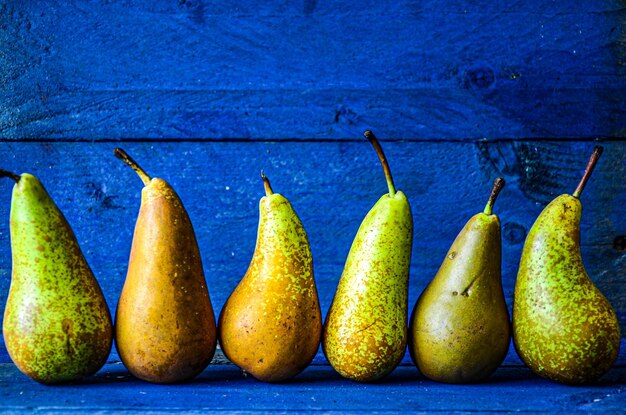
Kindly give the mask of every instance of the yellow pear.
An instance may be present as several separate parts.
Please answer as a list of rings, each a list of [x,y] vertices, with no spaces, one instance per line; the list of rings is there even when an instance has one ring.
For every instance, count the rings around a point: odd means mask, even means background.
[[[219,320],[219,335],[221,347],[224,353],[233,363],[260,380],[270,382],[279,382],[292,378],[307,367],[318,350],[321,333],[321,313],[314,279],[312,256],[306,232],[294,209],[285,197],[272,191],[269,180],[262,173],[266,194],[260,201],[260,214],[256,247],[248,270],[223,307]]]

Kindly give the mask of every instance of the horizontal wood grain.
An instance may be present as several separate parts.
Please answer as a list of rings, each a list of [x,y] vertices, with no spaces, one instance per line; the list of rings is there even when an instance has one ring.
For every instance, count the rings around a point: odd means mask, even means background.
[[[259,173],[264,168],[275,190],[290,199],[307,230],[312,248],[316,278],[323,315],[330,306],[350,245],[365,214],[387,189],[382,170],[372,148],[364,139],[356,142],[200,142],[122,143],[124,148],[152,175],[168,180],[180,194],[193,222],[201,250],[208,285],[216,314],[245,272],[254,249],[258,216],[258,201],[264,192]],[[458,231],[471,216],[483,209],[495,177],[502,174],[508,181],[493,210],[501,217],[503,240],[503,286],[510,307],[519,258],[526,233],[544,206],[558,194],[573,192],[595,143],[591,142],[542,142],[462,143],[386,142],[381,138],[395,177],[396,186],[407,194],[412,207],[415,227],[410,289],[410,307],[427,283],[433,277]],[[0,142],[1,168],[38,175],[70,222],[113,311],[123,284],[142,184],[136,174],[111,154],[115,143],[34,143]],[[615,237],[626,235],[626,161],[626,142],[605,142],[605,152],[583,195],[582,241],[583,257],[590,275],[617,310],[622,326],[626,328],[626,251],[614,248]],[[11,265],[9,233],[9,213],[12,183],[8,180],[0,181],[0,310],[4,307],[9,286]]]
[[[0,7],[0,137],[11,139],[38,138],[80,140],[135,138],[214,139],[351,139],[368,126],[385,136],[415,140],[519,138],[564,138],[623,137],[626,133],[626,32],[626,8],[620,0],[595,1],[585,0],[566,5],[555,2],[438,2],[434,1],[300,2],[217,2],[198,0],[85,2],[76,0],[63,2],[3,2]]]
[[[265,384],[245,375],[232,364],[213,364],[192,382],[174,385],[154,385],[132,378],[120,362],[107,364],[98,374],[76,384],[50,387],[37,384],[23,375],[11,364],[0,364],[0,382],[3,386],[0,403],[0,411],[7,413],[76,413],[95,412],[105,414],[114,412],[159,414],[164,413],[264,413],[289,412],[428,413],[437,412],[474,413],[479,412],[522,413],[619,413],[623,412],[626,368],[623,361],[595,384],[578,387],[563,386],[538,377],[528,369],[517,366],[503,366],[486,382],[470,385],[448,385],[430,381],[421,376],[414,366],[401,366],[381,381],[369,384],[357,383],[342,378],[327,365],[312,365],[292,381],[279,384]]]

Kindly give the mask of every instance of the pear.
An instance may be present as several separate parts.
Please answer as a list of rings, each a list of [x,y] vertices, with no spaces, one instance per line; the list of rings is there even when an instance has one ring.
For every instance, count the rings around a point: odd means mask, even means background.
[[[318,350],[321,336],[321,314],[314,277],[311,250],[305,229],[289,201],[283,196],[273,192],[269,179],[262,173],[266,196],[262,197],[259,204],[260,213],[256,246],[249,268],[224,305],[219,318],[219,336],[221,348],[228,359],[260,381],[280,382],[294,377],[308,366]]]
[[[523,361],[536,373],[551,380],[568,384],[581,384],[593,381],[608,371],[617,358],[620,344],[620,332],[618,320],[611,305],[589,278],[583,264],[580,248],[580,223],[582,208],[579,198],[602,151],[602,147],[597,146],[594,150],[581,181],[572,195],[565,194],[557,197],[543,210],[529,232],[523,249],[515,288],[513,312],[513,335],[515,348]]]
[[[104,365],[111,349],[112,339],[112,324],[109,310],[100,288],[82,253],[72,229],[41,183],[35,176],[25,173],[20,176],[0,169],[0,177],[9,177],[16,182],[13,189],[10,218],[10,230],[13,261],[12,278],[4,315],[3,334],[8,352],[18,369],[36,381],[47,384],[76,380],[95,373]]]
[[[150,177],[122,149],[115,149],[114,154],[134,169],[144,183],[140,210],[136,223],[126,278],[118,304],[115,323],[116,346],[122,361],[134,376],[153,383],[170,383],[188,380],[196,376],[206,368],[214,355],[216,344],[216,330],[215,319],[204,275],[200,254],[192,224],[179,197],[171,186],[163,179]]]
[[[353,380],[365,382],[379,379],[392,371],[402,359],[406,349],[408,301],[408,283],[412,244],[413,225],[411,210],[406,196],[400,191],[396,191],[388,164],[380,145],[371,130],[363,133],[374,147],[382,164],[390,193],[382,196],[365,217],[351,246],[339,284],[325,322],[322,344],[325,355],[332,366],[340,375]]]
[[[457,236],[437,273],[418,299],[411,318],[409,349],[416,365],[424,375],[432,380],[449,383],[465,383],[483,380],[496,370],[506,356],[510,342],[510,323],[501,282],[501,235],[499,218],[492,211],[493,204],[504,184],[504,179],[497,178],[488,202],[483,212],[472,217]]]

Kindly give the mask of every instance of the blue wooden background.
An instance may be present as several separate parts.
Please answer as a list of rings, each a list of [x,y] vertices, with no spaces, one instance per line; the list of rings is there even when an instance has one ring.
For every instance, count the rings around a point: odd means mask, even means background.
[[[398,187],[407,194],[414,210],[415,234],[410,290],[410,307],[438,267],[454,237],[471,215],[483,209],[494,177],[502,174],[508,182],[495,207],[503,223],[503,283],[509,307],[524,236],[543,207],[555,196],[574,190],[597,138],[607,148],[582,198],[585,210],[582,225],[583,256],[591,276],[618,311],[622,327],[626,329],[626,64],[626,4],[622,1],[530,2],[457,1],[220,1],[183,0],[155,1],[0,1],[0,168],[37,174],[70,221],[113,311],[122,286],[141,192],[140,179],[111,154],[114,147],[122,146],[152,174],[170,181],[182,197],[197,231],[212,300],[217,313],[245,271],[254,248],[259,200],[264,191],[258,172],[264,168],[276,191],[290,198],[310,235],[323,314],[330,305],[350,244],[364,215],[386,188],[379,162],[361,132],[371,127],[383,141]],[[9,210],[11,182],[0,182],[0,308],[4,308],[10,280]]]

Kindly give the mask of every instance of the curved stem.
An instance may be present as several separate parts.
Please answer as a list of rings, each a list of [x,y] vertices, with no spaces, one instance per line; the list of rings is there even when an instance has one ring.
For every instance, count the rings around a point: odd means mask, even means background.
[[[505,181],[503,177],[499,177],[495,179],[492,190],[490,195],[486,206],[484,210],[484,214],[491,215],[492,213],[493,206],[500,192],[505,185]]]
[[[1,169],[0,170],[0,178],[7,177],[11,178],[13,180],[17,183],[19,182],[20,178],[20,176],[11,172]]]
[[[572,196],[578,199],[591,175],[598,160],[602,154],[603,150],[603,146],[596,146],[593,151],[591,155],[588,163],[581,179],[579,183]]]
[[[264,186],[267,197],[273,194],[273,191],[271,187],[269,179],[266,177],[263,170],[261,170],[261,177],[264,183]]]
[[[119,148],[115,148],[113,154],[118,158],[131,167],[139,176],[144,184],[144,185],[148,185],[151,180],[150,176],[137,164],[135,160],[130,157],[123,149]]]
[[[377,154],[382,165],[388,186],[389,190],[389,196],[394,198],[396,191],[390,169],[382,148],[380,144],[374,134],[370,130],[366,130],[364,133],[365,138],[372,144]]]

